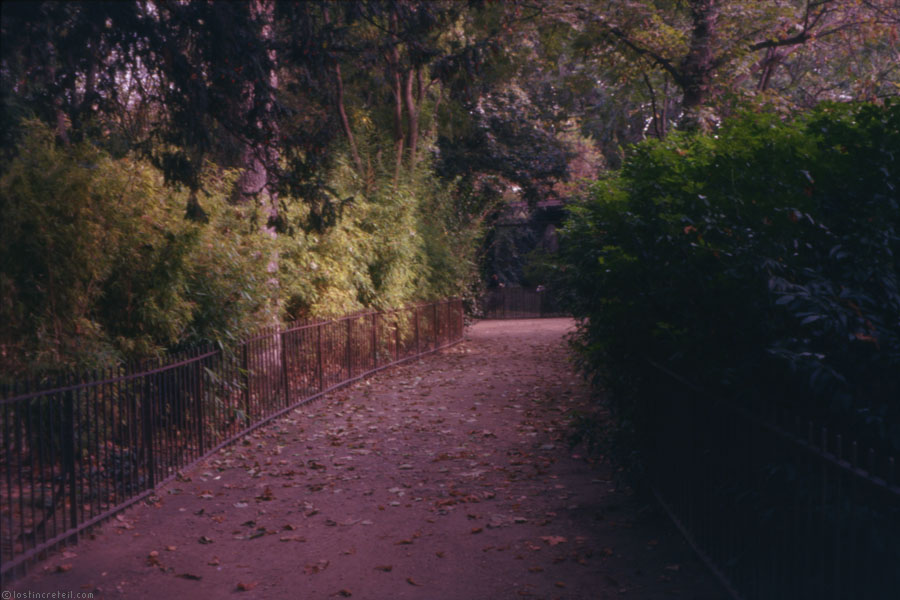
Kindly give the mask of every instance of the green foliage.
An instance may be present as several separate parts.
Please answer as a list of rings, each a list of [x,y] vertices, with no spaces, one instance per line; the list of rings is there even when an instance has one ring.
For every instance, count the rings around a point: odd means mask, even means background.
[[[6,375],[95,367],[121,360],[139,358],[200,341],[230,342],[270,319],[273,290],[265,274],[273,242],[249,224],[226,202],[233,178],[211,178],[206,183],[211,219],[209,226],[198,226],[182,219],[186,193],[165,188],[161,174],[145,162],[131,158],[115,159],[86,142],[64,147],[57,144],[51,131],[36,122],[26,122],[17,153],[0,180],[0,217],[5,232],[0,240],[0,336]]]
[[[279,278],[285,303],[285,317],[289,319],[339,315],[368,308],[390,309],[415,301],[463,295],[474,275],[474,254],[482,231],[480,221],[473,220],[463,204],[469,196],[453,182],[447,182],[436,177],[430,164],[423,160],[395,185],[391,164],[371,172],[368,182],[363,180],[351,169],[349,157],[340,155],[328,177],[329,184],[337,197],[347,198],[333,226],[321,231],[296,231],[279,239]],[[302,223],[308,218],[309,210],[296,202],[288,216],[288,222]],[[363,153],[378,145],[378,140],[367,140],[361,135]]]
[[[900,264],[900,210],[896,185],[900,156],[900,105],[826,105],[801,119],[784,123],[771,114],[748,114],[729,122],[714,136],[675,135],[636,146],[621,173],[598,182],[591,197],[575,209],[564,231],[564,261],[559,267],[576,315],[582,319],[578,343],[585,368],[606,381],[627,418],[640,420],[652,407],[652,381],[661,377],[647,359],[661,364],[711,391],[726,391],[748,403],[768,395],[794,410],[835,422],[878,444],[900,449]]]

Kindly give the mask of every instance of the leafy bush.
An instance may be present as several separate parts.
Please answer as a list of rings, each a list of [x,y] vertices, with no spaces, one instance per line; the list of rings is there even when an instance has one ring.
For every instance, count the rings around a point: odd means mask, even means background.
[[[747,114],[728,123],[713,136],[676,135],[637,145],[620,173],[597,182],[591,197],[575,208],[563,234],[562,284],[568,288],[574,314],[582,319],[578,341],[584,367],[607,382],[625,417],[638,419],[652,408],[653,380],[659,378],[649,359],[714,392],[723,392],[749,403],[768,395],[793,410],[832,421],[880,445],[900,449],[900,281],[898,277],[900,222],[897,182],[900,165],[900,105],[828,105],[790,123],[768,114]]]
[[[17,155],[5,168],[0,183],[0,218],[4,226],[0,244],[0,339],[6,376],[107,366],[118,361],[145,357],[201,341],[229,343],[271,319],[273,292],[265,268],[272,251],[272,241],[240,217],[239,208],[226,204],[231,178],[209,176],[206,185],[211,223],[203,226],[182,219],[187,195],[165,187],[161,174],[145,162],[131,158],[114,159],[87,142],[61,148],[47,127],[32,121],[25,125]]]
[[[18,143],[2,166],[0,205],[3,232],[0,243],[0,377],[6,378],[109,366],[210,342],[230,348],[260,326],[297,318],[334,316],[369,308],[385,309],[463,293],[474,275],[473,257],[482,225],[457,209],[457,186],[438,180],[427,160],[422,160],[413,173],[394,184],[392,170],[382,169],[365,183],[340,160],[327,176],[336,196],[344,200],[330,227],[307,230],[296,225],[309,221],[310,204],[282,196],[284,219],[293,231],[275,237],[263,230],[258,206],[229,201],[238,174],[207,164],[200,193],[208,224],[183,219],[189,192],[166,185],[161,172],[146,161],[129,156],[115,158],[87,140],[71,145],[58,144],[51,129],[35,121],[23,123]]]

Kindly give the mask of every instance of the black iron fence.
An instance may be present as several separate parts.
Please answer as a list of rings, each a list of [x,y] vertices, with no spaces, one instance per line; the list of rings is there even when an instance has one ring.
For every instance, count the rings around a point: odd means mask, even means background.
[[[155,487],[175,477],[178,471],[226,445],[269,420],[319,396],[376,371],[456,343],[463,337],[463,309],[458,299],[383,313],[364,313],[333,320],[264,331],[239,346],[233,355],[210,349],[199,349],[148,365],[89,373],[39,386],[27,382],[0,389],[0,575],[4,580],[21,573],[29,562],[62,544],[74,543],[81,532],[153,493]]]
[[[481,298],[480,307],[483,318],[490,319],[510,319],[533,318],[565,317],[570,315],[562,310],[556,296],[551,290],[539,288],[533,289],[514,287],[502,287],[490,290]]]
[[[658,498],[697,550],[729,586],[734,598],[776,600],[895,599],[900,591],[900,487],[894,458],[884,456],[778,407],[774,400],[760,401],[752,410],[710,397],[677,383],[655,399],[649,437],[648,478]]]

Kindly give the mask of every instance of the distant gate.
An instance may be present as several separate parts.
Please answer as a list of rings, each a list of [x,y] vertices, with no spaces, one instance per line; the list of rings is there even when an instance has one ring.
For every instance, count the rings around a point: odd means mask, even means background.
[[[563,317],[570,315],[560,307],[558,299],[552,291],[542,288],[532,289],[516,287],[492,289],[481,298],[481,312],[484,319],[513,319]]]

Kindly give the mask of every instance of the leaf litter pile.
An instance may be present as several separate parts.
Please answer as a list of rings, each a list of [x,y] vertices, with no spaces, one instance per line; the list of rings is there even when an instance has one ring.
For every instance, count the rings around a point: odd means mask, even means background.
[[[296,410],[215,454],[158,491],[150,500],[114,518],[78,545],[39,564],[13,588],[35,592],[63,589],[93,592],[97,598],[224,597],[235,593],[239,598],[495,599],[510,598],[689,598],[716,599],[723,594],[660,514],[613,477],[613,466],[566,443],[574,414],[590,408],[587,385],[569,367],[564,336],[573,323],[564,319],[480,322],[468,330],[466,341],[440,353],[384,372]]]

